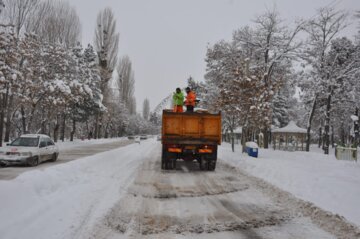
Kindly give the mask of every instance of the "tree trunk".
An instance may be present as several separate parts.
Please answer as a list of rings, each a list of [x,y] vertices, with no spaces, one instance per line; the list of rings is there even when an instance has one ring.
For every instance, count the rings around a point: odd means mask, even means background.
[[[95,117],[95,126],[94,135],[94,139],[97,139],[99,129],[98,128],[99,113],[97,113]]]
[[[268,128],[265,128],[263,131],[263,137],[264,149],[268,149],[269,147],[269,132]]]
[[[272,143],[272,134],[271,130],[268,131],[268,135],[269,145],[273,144]]]
[[[321,148],[322,144],[322,139],[323,135],[322,131],[322,127],[320,127],[319,130],[319,137],[318,144],[318,148]]]
[[[327,100],[326,116],[325,120],[325,124],[324,141],[324,147],[323,145],[324,150],[324,154],[329,154],[330,136],[330,119],[331,101],[331,93],[329,93]]]
[[[246,148],[247,136],[247,130],[248,132],[247,128],[243,127],[242,130],[242,140],[241,138],[242,146],[242,153],[246,152]]]
[[[12,124],[11,123],[11,115],[8,111],[7,113],[6,116],[5,129],[5,133],[4,142],[9,142],[10,140],[10,136]],[[8,109],[9,112],[10,110]]]
[[[345,131],[344,127],[345,128],[344,123],[343,122],[341,125],[341,142],[342,146],[345,145],[345,139],[346,141],[345,137],[346,139]]]
[[[103,126],[102,124],[103,114],[101,113],[99,114],[98,123],[98,133],[97,137],[98,139],[102,138],[102,130]]]
[[[353,144],[355,148],[359,145],[359,121],[360,123],[359,115],[359,111],[358,107],[356,107],[355,114],[358,118],[358,120],[355,120],[354,123],[354,142]]]
[[[100,139],[101,137],[102,123],[99,123],[98,128],[98,133],[97,138]]]
[[[4,120],[4,116],[5,116],[4,112],[4,108],[2,108],[0,112],[0,147],[2,146],[3,138]]]
[[[41,121],[41,134],[46,134],[46,121],[48,120],[44,119]]]
[[[58,133],[60,124],[59,126],[59,115],[56,116],[56,121],[54,129],[54,142],[57,142],[58,138]]]
[[[22,129],[22,133],[24,133],[25,135],[26,131],[26,119],[24,106],[21,106],[21,115]]]
[[[108,138],[108,133],[109,123],[107,123],[105,129],[105,133],[104,138]]]
[[[48,129],[47,134],[50,138],[51,136],[51,124],[52,123],[48,122]],[[49,116],[49,118],[50,118],[50,117]]]
[[[65,134],[66,120],[66,115],[64,112],[63,117],[61,132],[61,138],[60,138],[62,141],[63,143],[65,139]]]
[[[334,136],[334,128],[335,127],[331,126],[331,144],[333,149],[335,147]]]
[[[28,132],[27,132],[28,134],[31,129],[32,123],[33,120],[36,107],[37,104],[36,104],[32,106],[31,112],[29,118],[27,127],[26,127]]]
[[[1,94],[0,97],[0,116],[0,146],[1,148],[2,144],[4,133],[4,120],[8,102],[8,98],[9,90],[7,87],[5,94]]]
[[[41,110],[41,118],[40,133],[42,134],[46,134],[46,126],[47,118],[46,116],[44,107],[42,107]]]
[[[234,137],[233,128],[230,129],[231,138],[231,142],[232,152],[236,151],[235,150],[234,143]]]
[[[9,98],[9,103],[6,112],[6,116],[5,131],[5,135],[4,142],[9,142],[11,129],[12,124],[11,123],[11,111],[13,107],[13,96],[12,94]]]
[[[316,107],[317,99],[317,95],[315,95],[313,102],[313,103],[310,113],[308,121],[307,130],[306,148],[307,153],[308,152],[310,151],[311,135],[311,125],[315,111]]]
[[[76,128],[76,121],[74,118],[73,121],[72,129],[70,137],[70,141],[73,141],[74,136]]]

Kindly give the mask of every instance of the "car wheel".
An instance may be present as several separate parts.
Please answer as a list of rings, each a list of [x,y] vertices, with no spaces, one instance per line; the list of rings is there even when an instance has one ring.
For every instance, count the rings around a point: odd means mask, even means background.
[[[52,156],[51,160],[49,161],[54,162],[57,160],[57,156],[58,156],[55,152]]]
[[[30,158],[28,161],[28,165],[32,167],[34,167],[38,165],[39,163],[38,157],[37,156]]]

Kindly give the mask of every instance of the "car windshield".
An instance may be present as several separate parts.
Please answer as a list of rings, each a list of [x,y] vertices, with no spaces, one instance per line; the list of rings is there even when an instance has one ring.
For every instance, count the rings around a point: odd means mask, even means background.
[[[12,146],[19,146],[34,147],[38,146],[39,138],[33,138],[21,137],[16,139],[9,145]]]

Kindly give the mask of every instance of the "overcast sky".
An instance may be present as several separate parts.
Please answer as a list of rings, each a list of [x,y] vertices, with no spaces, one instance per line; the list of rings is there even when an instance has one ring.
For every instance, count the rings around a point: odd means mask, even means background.
[[[187,78],[191,75],[198,81],[203,80],[206,65],[204,61],[207,45],[211,45],[222,39],[230,40],[233,31],[243,26],[252,24],[254,17],[264,12],[267,8],[272,9],[275,4],[283,19],[290,23],[299,17],[307,18],[314,16],[317,8],[331,4],[335,5],[337,9],[343,9],[352,12],[360,9],[360,0],[276,0],[272,1],[266,0],[100,0],[71,0],[70,4],[74,6],[79,14],[82,25],[82,40],[85,47],[89,43],[93,44],[97,13],[106,7],[110,7],[113,11],[117,20],[117,30],[120,34],[120,41],[119,56],[128,55],[132,61],[135,74],[135,94],[137,102],[137,111],[141,112],[144,99],[148,97],[152,109],[164,98],[174,91],[176,87],[185,87]],[[355,33],[356,26],[352,25],[344,34],[352,37]]]

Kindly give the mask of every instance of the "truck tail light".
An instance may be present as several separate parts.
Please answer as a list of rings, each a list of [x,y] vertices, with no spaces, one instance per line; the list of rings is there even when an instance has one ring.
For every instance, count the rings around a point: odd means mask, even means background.
[[[181,148],[168,148],[168,152],[179,153],[181,153],[182,152]]]
[[[212,153],[212,149],[199,149],[199,153]]]
[[[199,153],[212,153],[213,151],[213,147],[208,145],[206,145],[202,146],[199,150]]]
[[[170,144],[172,145],[167,145],[167,150],[168,152],[177,153],[181,153],[182,151],[181,147],[179,147],[179,146],[175,144]]]

